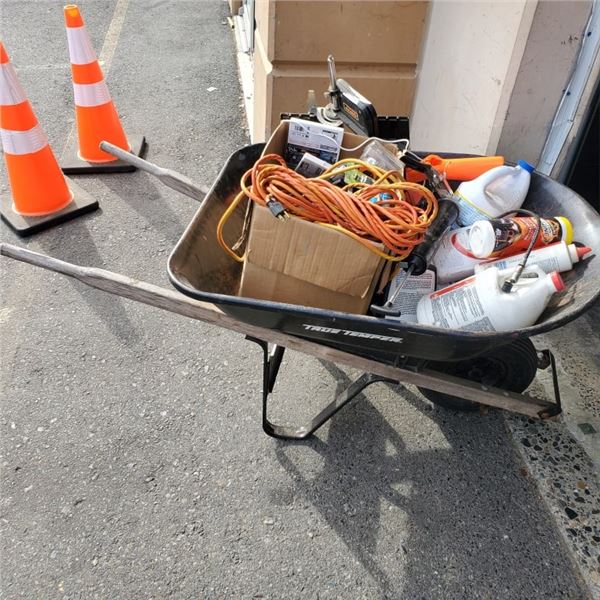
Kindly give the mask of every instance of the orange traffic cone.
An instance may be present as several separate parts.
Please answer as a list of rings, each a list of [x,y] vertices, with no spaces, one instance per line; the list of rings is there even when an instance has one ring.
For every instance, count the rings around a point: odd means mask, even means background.
[[[1,197],[0,212],[2,217],[19,235],[27,235],[80,214],[85,204],[84,212],[97,208],[98,203],[85,195],[86,200],[82,203],[83,192],[75,195],[61,171],[47,138],[40,126],[2,43],[0,41],[0,133],[12,196]]]
[[[111,98],[102,72],[78,7],[74,5],[66,5],[64,10],[73,82],[78,143],[77,156],[72,150],[62,163],[64,173],[101,173],[131,171],[136,169],[100,149],[100,141],[107,141],[127,151],[141,156],[145,142],[143,136],[137,136],[128,141]]]

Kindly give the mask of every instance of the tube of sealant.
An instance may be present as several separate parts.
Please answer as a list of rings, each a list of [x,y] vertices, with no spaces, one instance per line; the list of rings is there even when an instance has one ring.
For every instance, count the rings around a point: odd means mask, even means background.
[[[568,244],[562,241],[544,247],[532,250],[527,262],[527,266],[534,265],[538,265],[544,272],[549,273],[556,271],[563,272],[572,269],[574,264],[578,262],[587,254],[593,250],[586,246],[577,246],[574,244]],[[501,259],[484,261],[473,267],[476,273],[491,267],[496,267],[499,269],[504,269],[516,267],[524,257],[526,253],[522,253]]]
[[[469,244],[472,254],[480,258],[503,258],[527,250],[529,244],[537,229],[537,220],[532,217],[505,217],[497,219],[477,221],[471,225],[469,236]],[[541,230],[534,247],[539,248],[561,240],[571,244],[573,237],[573,230],[570,221],[563,216],[551,218],[540,218]]]

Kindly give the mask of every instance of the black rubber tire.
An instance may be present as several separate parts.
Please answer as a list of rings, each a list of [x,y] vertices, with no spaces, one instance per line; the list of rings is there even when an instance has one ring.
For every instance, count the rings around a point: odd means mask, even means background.
[[[487,385],[518,393],[522,392],[528,387],[535,377],[538,363],[537,351],[529,339],[521,339],[509,344],[496,348],[485,354],[472,359],[454,362],[431,362],[427,364],[427,368]],[[447,394],[423,388],[419,388],[422,394],[435,404],[445,408],[463,411],[478,411],[480,404]]]

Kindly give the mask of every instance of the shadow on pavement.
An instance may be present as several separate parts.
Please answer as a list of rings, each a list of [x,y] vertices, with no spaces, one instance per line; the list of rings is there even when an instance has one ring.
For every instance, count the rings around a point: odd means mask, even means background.
[[[116,197],[128,205],[146,221],[150,227],[164,237],[169,251],[187,226],[171,208],[150,175],[139,171],[133,178],[125,175],[103,177],[102,182]],[[69,235],[62,237],[53,236],[47,239],[40,236],[39,245],[50,254],[80,265],[111,269],[110,265],[106,267],[102,258],[87,227],[87,217],[69,222]],[[86,302],[114,334],[129,346],[133,345],[139,341],[141,335],[128,317],[122,300],[116,296],[76,284],[74,286]],[[194,204],[193,200],[182,197],[182,201]],[[132,230],[132,244],[136,234]],[[88,217],[93,218],[99,211]]]
[[[67,236],[40,237],[36,241],[43,250],[50,255],[83,266],[104,268],[103,260],[87,227],[87,220],[94,217],[97,211],[87,217],[72,221],[68,224],[69,232]],[[86,286],[67,277],[74,288],[113,334],[128,346],[134,345],[140,338],[140,334],[129,318],[122,301],[119,297]]]
[[[169,188],[160,183],[156,186],[154,177],[144,172],[137,171],[134,177],[126,179],[122,177],[115,179],[107,177],[102,181],[112,193],[123,201],[144,219],[152,229],[160,233],[171,245],[169,252],[183,233],[189,222],[178,215],[171,207],[171,202],[179,202],[191,206],[194,210],[199,206],[198,202],[179,193],[173,192],[174,198],[165,198],[163,192]]]
[[[331,420],[326,440],[317,438],[301,443],[279,442],[276,449],[276,458],[289,475],[298,495],[312,504],[329,527],[335,532],[377,584],[383,598],[397,598],[556,597],[566,593],[570,599],[584,597],[573,584],[573,577],[560,561],[559,544],[547,514],[532,488],[504,435],[504,427],[499,414],[486,416],[457,414],[434,408],[402,385],[390,385],[400,396],[398,410],[402,410],[403,399],[438,425],[449,446],[440,448],[439,439],[432,449],[407,449],[400,435],[362,394]],[[315,476],[305,477],[297,451],[299,445],[317,452],[322,460],[322,469]],[[346,374],[330,364],[322,363],[343,388],[350,382]]]

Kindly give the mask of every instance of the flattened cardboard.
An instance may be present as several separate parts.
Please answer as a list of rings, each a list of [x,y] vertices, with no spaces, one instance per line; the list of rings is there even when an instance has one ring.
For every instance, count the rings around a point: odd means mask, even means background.
[[[277,220],[267,208],[254,206],[246,255],[246,262],[265,269],[302,281],[309,282],[315,286],[354,297],[364,298],[370,289],[373,278],[381,262],[381,258],[343,233],[297,218],[290,218],[284,221]]]
[[[308,282],[297,279],[245,262],[240,292],[240,296],[264,300],[270,300],[284,303],[295,304],[356,314],[365,314],[369,307],[375,284],[376,277],[372,287],[364,298],[350,296],[342,293],[315,286]]]

